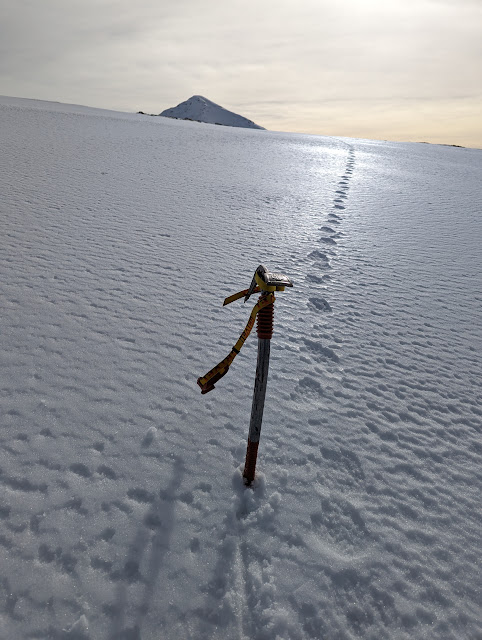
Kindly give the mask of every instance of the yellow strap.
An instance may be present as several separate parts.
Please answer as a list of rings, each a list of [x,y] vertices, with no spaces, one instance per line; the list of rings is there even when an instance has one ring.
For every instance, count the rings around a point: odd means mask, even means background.
[[[239,352],[245,341],[249,335],[253,327],[257,313],[262,309],[275,301],[275,297],[273,293],[267,295],[262,297],[253,308],[247,323],[238,340],[226,358],[225,358],[206,374],[198,380],[198,384],[202,386],[209,382],[213,377],[219,373],[224,375],[234,359]],[[246,293],[246,291],[234,295],[241,297]]]
[[[227,305],[243,297],[248,293],[249,289],[244,289],[246,290],[241,291],[226,298],[225,299],[223,303],[223,306]],[[253,290],[253,294],[255,293],[259,293],[261,288],[257,287]]]

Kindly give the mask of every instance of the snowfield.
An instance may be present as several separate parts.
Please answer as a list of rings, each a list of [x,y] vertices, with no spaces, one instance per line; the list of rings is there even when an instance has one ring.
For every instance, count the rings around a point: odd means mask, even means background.
[[[231,128],[13,98],[0,98],[0,216],[1,376],[0,485],[0,639],[9,640],[299,640],[482,639],[481,552],[482,150],[322,137]],[[204,397],[195,382],[230,351],[247,320],[253,301],[222,307],[224,297],[248,286],[259,262],[294,279],[294,288],[277,295],[270,375],[254,492],[241,483],[256,362],[256,336],[253,332],[228,374]]]

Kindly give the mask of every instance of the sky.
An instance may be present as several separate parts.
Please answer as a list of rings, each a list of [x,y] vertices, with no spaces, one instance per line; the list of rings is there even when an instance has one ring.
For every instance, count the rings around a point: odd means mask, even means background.
[[[125,111],[162,112],[197,93],[272,130],[375,139],[422,141],[482,148],[482,0],[267,0],[41,0],[0,0],[0,95],[51,100]]]

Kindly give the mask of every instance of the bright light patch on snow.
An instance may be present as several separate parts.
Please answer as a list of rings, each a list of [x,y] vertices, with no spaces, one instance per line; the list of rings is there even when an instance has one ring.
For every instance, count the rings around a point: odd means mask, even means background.
[[[0,488],[0,637],[81,640],[287,639],[474,639],[482,635],[480,598],[481,464],[481,345],[482,258],[481,189],[482,151],[251,131],[1,97],[0,213],[1,379]],[[295,287],[277,295],[271,365],[255,489],[247,491],[241,483],[256,357],[256,335],[251,336],[229,372],[209,395],[201,396],[195,381],[228,353],[246,322],[251,304],[222,307],[223,297],[246,287],[260,262],[293,278]]]

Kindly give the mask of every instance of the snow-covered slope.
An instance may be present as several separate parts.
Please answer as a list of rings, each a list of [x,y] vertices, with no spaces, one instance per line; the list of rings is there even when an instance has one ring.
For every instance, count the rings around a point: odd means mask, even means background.
[[[265,129],[250,120],[242,116],[230,111],[203,97],[204,96],[195,95],[176,106],[165,110],[159,115],[172,118],[185,119],[234,127],[239,127],[257,129]]]
[[[0,297],[2,310],[0,322],[0,638],[52,640],[356,640],[474,640],[481,637],[481,389],[482,220],[480,216],[482,153],[475,150],[273,133],[221,127],[193,127],[189,122],[0,98]],[[255,491],[242,488],[239,468],[244,459],[256,360],[256,336],[252,334],[228,374],[204,397],[195,381],[229,352],[246,322],[252,303],[221,306],[225,296],[248,286],[259,262],[292,276],[295,287],[277,295],[271,365]]]

